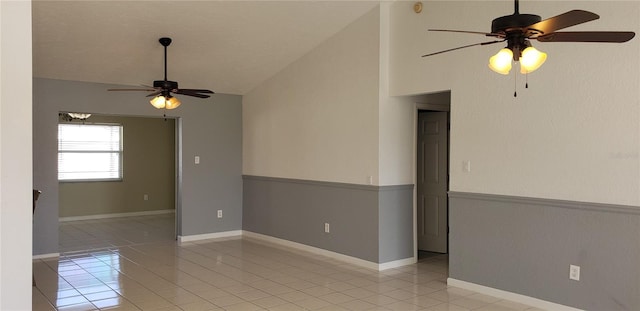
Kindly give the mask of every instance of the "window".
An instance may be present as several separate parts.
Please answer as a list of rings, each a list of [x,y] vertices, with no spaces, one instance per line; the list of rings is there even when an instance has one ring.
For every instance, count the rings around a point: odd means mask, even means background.
[[[122,180],[122,126],[118,124],[71,124],[65,123],[58,125],[58,180],[63,181],[86,181],[109,180]]]

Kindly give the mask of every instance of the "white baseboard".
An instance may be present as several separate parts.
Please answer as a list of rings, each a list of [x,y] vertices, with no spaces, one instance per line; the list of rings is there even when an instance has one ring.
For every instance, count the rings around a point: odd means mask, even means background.
[[[242,230],[234,230],[230,231],[211,233],[194,235],[182,236],[178,236],[178,242],[181,243],[198,241],[210,239],[214,239],[231,237],[242,236]]]
[[[567,311],[582,311],[572,307],[554,303],[539,299],[519,294],[501,290],[456,279],[448,278],[447,281],[447,285],[473,291],[479,293],[524,304],[544,310]]]
[[[378,264],[379,267],[378,270],[381,271],[400,267],[413,264],[417,262],[416,258],[414,257],[409,257],[411,258],[407,258]]]
[[[32,259],[34,260],[43,259],[56,258],[60,257],[60,253],[48,253],[50,254],[45,254],[33,255]]]
[[[248,231],[243,230],[242,233],[243,237],[254,239],[282,246],[304,251],[328,257],[365,268],[381,271],[382,270],[399,267],[399,266],[411,264],[415,262],[415,258],[408,258],[380,264],[373,262],[350,256],[315,247],[287,240]]]
[[[167,209],[165,210],[157,210],[137,212],[121,213],[102,214],[94,215],[80,216],[60,217],[58,222],[65,222],[85,220],[92,220],[114,218],[129,217],[142,216],[146,216],[166,214],[175,213],[175,209]]]

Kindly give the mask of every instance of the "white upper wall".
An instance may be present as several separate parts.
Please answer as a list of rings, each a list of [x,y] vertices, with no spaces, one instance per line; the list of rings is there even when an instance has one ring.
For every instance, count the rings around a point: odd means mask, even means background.
[[[414,155],[415,151],[415,125],[413,121],[415,117],[415,104],[411,97],[390,97],[389,90],[389,79],[391,43],[391,14],[392,2],[382,2],[380,6],[380,58],[379,63],[380,71],[379,94],[379,141],[379,185],[413,184],[414,180],[415,162]]]
[[[262,176],[363,184],[368,184],[371,175],[373,185],[379,183],[378,160],[379,42],[379,9],[375,8],[267,81],[243,97],[243,174]]]
[[[631,205],[640,205],[640,36],[625,44],[561,43],[532,42],[534,46],[548,54],[547,62],[537,71],[528,76],[529,88],[524,88],[525,76],[517,74],[517,98],[513,98],[515,74],[498,75],[487,68],[488,58],[502,48],[502,44],[470,48],[426,58],[419,57],[427,53],[478,42],[489,41],[487,37],[465,34],[427,32],[428,28],[435,28],[489,31],[492,18],[513,13],[513,5],[507,2],[468,1],[424,2],[423,14],[415,14],[412,9],[413,2],[394,2],[391,12],[391,95],[407,95],[451,90],[451,190],[460,191]],[[640,32],[640,3],[633,1],[620,2],[596,1],[576,2],[526,1],[520,3],[520,12],[537,14],[547,18],[578,7],[601,15],[601,19],[571,28],[566,31],[624,30]],[[463,161],[471,161],[471,172],[462,172]]]

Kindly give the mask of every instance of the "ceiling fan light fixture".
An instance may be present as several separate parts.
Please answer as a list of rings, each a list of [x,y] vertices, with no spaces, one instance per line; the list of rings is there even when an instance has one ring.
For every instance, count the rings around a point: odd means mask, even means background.
[[[530,73],[538,69],[546,60],[547,54],[536,49],[532,46],[529,46],[522,51],[522,55],[520,58],[521,73],[525,74]]]
[[[169,97],[166,101],[166,109],[170,109],[168,110],[174,109],[180,106],[181,104],[181,102],[175,97]]]
[[[182,104],[181,103],[176,97],[159,95],[154,98],[150,101],[151,105],[158,109],[170,109],[168,110],[174,109],[180,106]]]
[[[73,119],[84,120],[88,119],[91,115],[92,114],[86,113],[78,113],[70,112],[66,114]]]
[[[160,95],[155,97],[151,100],[150,101],[151,105],[158,109],[164,109],[166,105],[166,101],[164,96]]]
[[[509,48],[503,48],[496,54],[489,59],[489,68],[498,73],[505,75],[509,73],[512,67],[513,53]]]

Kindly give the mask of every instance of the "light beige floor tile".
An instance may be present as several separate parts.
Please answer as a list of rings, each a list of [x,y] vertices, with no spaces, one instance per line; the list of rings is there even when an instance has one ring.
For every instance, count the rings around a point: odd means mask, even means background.
[[[324,300],[323,300],[316,298],[309,298],[301,300],[293,302],[296,304],[308,310],[315,310],[326,307],[332,305],[332,304]]]
[[[453,304],[469,309],[477,309],[485,306],[491,303],[482,300],[468,297],[464,297],[462,298],[453,300],[448,303]]]
[[[271,296],[271,295],[262,291],[254,289],[255,290],[252,290],[235,294],[237,296],[246,301],[253,301],[258,299],[267,297]]]
[[[100,309],[105,309],[117,307],[129,307],[134,305],[121,297],[116,297],[118,298],[112,298],[101,300],[92,301],[91,303],[93,304]]]
[[[32,293],[34,310],[53,310],[53,304],[69,310],[92,308],[123,310],[261,310],[403,310],[459,311],[475,308],[486,310],[529,310],[529,306],[447,286],[448,266],[448,255],[439,255],[422,259],[418,263],[378,272],[307,252],[236,237],[177,244],[174,239],[174,216],[160,216],[64,223],[60,227],[61,256],[57,258],[33,261],[33,270],[38,286]],[[65,253],[69,250],[78,250],[72,253]]]
[[[383,307],[391,310],[404,311],[420,310],[423,309],[423,308],[413,304],[402,301],[401,301],[387,305]]]
[[[243,302],[244,302],[242,299],[236,296],[230,295],[226,295],[228,296],[224,296],[211,299],[208,299],[208,301],[216,305],[224,308],[225,307]]]
[[[397,288],[389,285],[377,283],[369,286],[363,287],[365,289],[382,294],[392,291],[397,290]]]
[[[527,305],[511,301],[505,300],[500,300],[500,301],[493,303],[493,305],[504,306],[510,308],[514,310],[529,310],[533,307]]]
[[[377,307],[377,305],[361,300],[354,300],[350,301],[339,304],[340,307],[343,307],[349,310],[358,311],[365,310],[369,310]]]
[[[323,286],[313,286],[315,287],[306,288],[299,291],[306,293],[315,297],[317,297],[329,294],[335,292],[333,289]]]
[[[56,310],[61,311],[87,311],[98,310],[96,306],[90,303],[81,303],[83,304],[69,305],[71,306],[60,307]]]
[[[74,296],[72,297],[60,298],[56,299],[53,301],[51,301],[54,306],[57,307],[67,306],[71,305],[87,303],[89,302],[87,299],[82,296]]]
[[[301,306],[293,304],[294,303],[286,303],[288,304],[284,304],[269,308],[270,311],[299,311],[304,310]]]
[[[333,304],[339,304],[350,301],[357,299],[355,298],[338,292],[335,292],[321,296],[317,297],[323,300],[327,301]]]
[[[396,290],[384,293],[383,295],[386,296],[399,300],[406,300],[417,296],[415,293],[400,289],[396,289]]]
[[[438,305],[436,305],[428,308],[425,310],[432,311],[467,311],[471,310],[463,307],[448,303],[443,303]]]
[[[429,296],[418,296],[404,301],[426,308],[431,307],[440,304],[442,304],[442,302],[436,299],[428,297]]]
[[[289,302],[285,300],[275,296],[270,296],[268,297],[262,298],[252,301],[252,303],[264,308],[270,308],[288,303]]]
[[[112,298],[118,298],[119,294],[117,292],[113,291],[106,291],[104,292],[100,292],[88,294],[84,295],[84,297],[88,299],[90,301],[107,299]]]
[[[337,305],[331,305],[318,309],[314,310],[316,311],[349,311],[352,309],[348,309],[344,307]]]
[[[341,281],[338,282],[330,283],[325,286],[337,292],[343,292],[350,289],[357,288],[354,285]]]
[[[363,299],[376,295],[376,293],[370,291],[362,288],[355,288],[347,290],[341,292],[343,293],[354,298],[359,299]]]
[[[379,306],[383,306],[398,302],[401,301],[384,295],[377,295],[375,296],[369,297],[365,300]]]
[[[193,302],[185,304],[180,304],[177,306],[181,309],[185,311],[201,311],[219,309],[219,307],[209,302],[203,301],[199,301],[201,302]]]
[[[175,307],[175,305],[163,299],[152,299],[144,298],[144,300],[131,300],[131,302],[139,308],[143,310],[152,310],[170,307]]]
[[[241,302],[241,303],[230,305],[225,307],[224,310],[229,311],[253,311],[262,310],[262,308],[254,304],[247,302]]]
[[[294,302],[302,300],[307,299],[313,298],[313,296],[298,291],[294,291],[294,292],[285,293],[278,296],[281,298],[286,300],[290,302]]]

